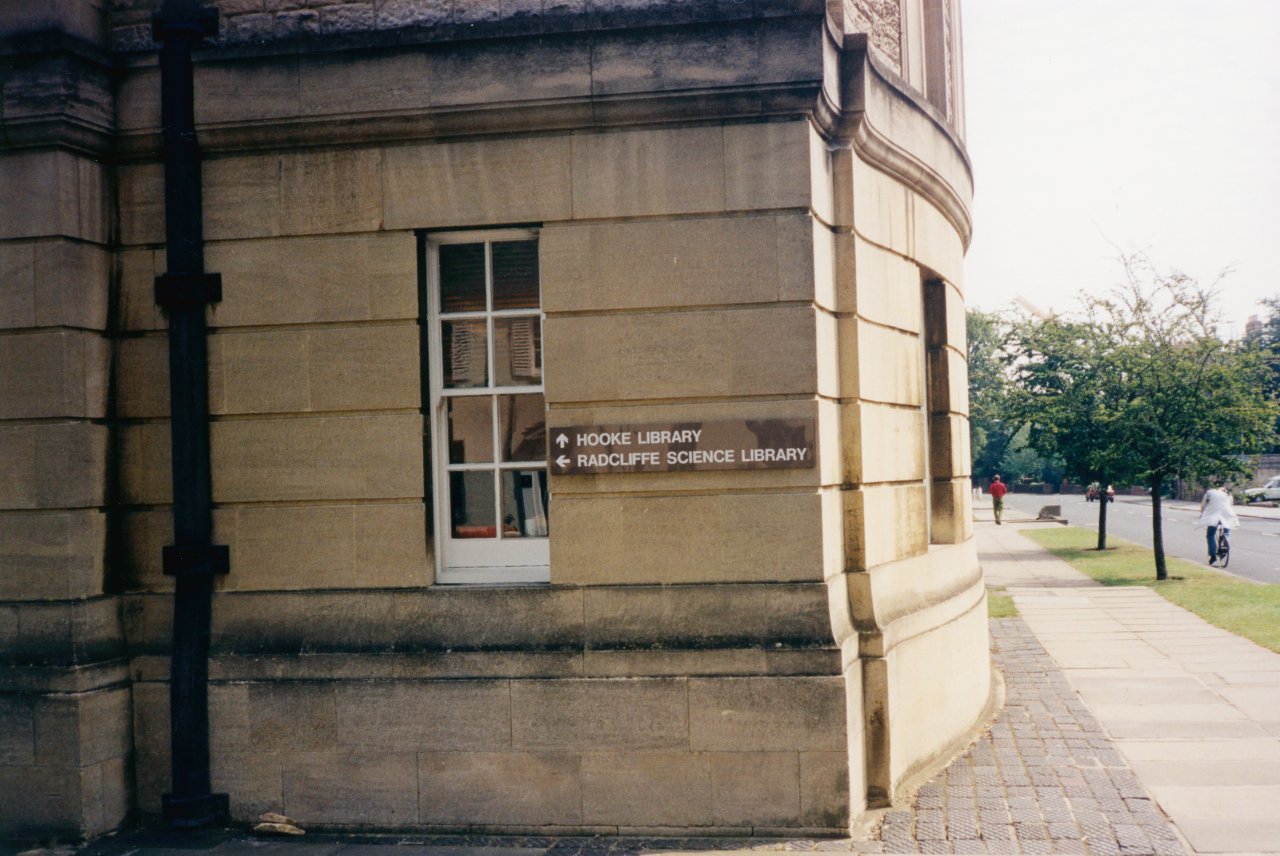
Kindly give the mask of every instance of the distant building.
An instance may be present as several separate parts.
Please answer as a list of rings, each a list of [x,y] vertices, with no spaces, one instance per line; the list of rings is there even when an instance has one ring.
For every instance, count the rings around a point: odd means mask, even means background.
[[[962,262],[971,227],[956,0],[502,0],[218,0],[218,33],[195,53],[195,119],[203,165],[203,268],[221,281],[176,269],[167,247],[160,76],[151,22],[159,0],[5,1],[0,8],[5,83],[0,165],[0,836],[93,836],[160,812],[171,781],[170,653],[175,579],[210,573],[226,546],[230,569],[215,575],[207,682],[210,783],[238,823],[281,810],[309,828],[835,834],[937,768],[969,738],[991,698],[984,586],[971,535]],[[175,549],[167,317],[186,299],[207,299],[213,546]]]

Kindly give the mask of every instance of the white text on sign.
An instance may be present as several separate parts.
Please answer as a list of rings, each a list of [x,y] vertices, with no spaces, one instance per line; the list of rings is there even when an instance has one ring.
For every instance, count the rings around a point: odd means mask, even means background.
[[[816,466],[813,418],[767,418],[677,423],[673,425],[576,426],[558,429],[550,436],[552,472],[564,474],[583,474],[748,469],[803,468]]]

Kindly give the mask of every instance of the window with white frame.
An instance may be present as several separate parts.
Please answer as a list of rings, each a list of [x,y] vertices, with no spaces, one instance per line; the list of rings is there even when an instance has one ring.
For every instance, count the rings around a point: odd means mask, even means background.
[[[426,236],[426,343],[430,377],[430,456],[433,466],[434,521],[438,582],[541,582],[549,579],[549,530],[538,247],[537,234],[524,229],[495,232],[462,232]]]

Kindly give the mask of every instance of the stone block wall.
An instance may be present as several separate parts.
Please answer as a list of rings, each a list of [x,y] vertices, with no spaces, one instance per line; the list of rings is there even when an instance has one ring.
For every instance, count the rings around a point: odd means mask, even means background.
[[[426,585],[431,560],[423,510],[422,427],[418,345],[415,245],[412,233],[379,231],[383,218],[379,150],[210,158],[205,165],[206,266],[223,276],[224,298],[210,312],[210,397],[216,541],[229,545],[236,572],[218,581],[229,590]],[[122,522],[133,588],[166,590],[171,583],[159,575],[157,548],[171,530],[165,332],[151,300],[151,281],[163,262],[163,214],[154,203],[163,175],[157,163],[132,163],[121,166],[123,340],[120,346],[116,383],[122,412],[131,422],[121,431],[121,491],[129,509]]]
[[[224,299],[211,313],[211,393],[216,539],[232,547],[232,573],[219,580],[214,620],[212,744],[215,789],[228,791],[236,819],[279,809],[309,826],[592,830],[839,830],[849,822],[849,769],[845,694],[827,618],[817,485],[839,469],[553,478],[551,587],[495,595],[433,587],[435,566],[425,527],[416,244],[409,229],[539,222],[549,424],[813,414],[816,358],[808,123],[793,122],[402,146],[212,159],[205,169],[209,267],[223,275]],[[131,420],[120,442],[132,575],[127,614],[134,669],[139,809],[154,814],[167,779],[166,604],[157,558],[169,524],[165,401],[147,383],[163,376],[162,320],[141,309],[159,250],[154,210],[121,208],[138,278],[121,283],[131,328],[116,368],[120,399]],[[151,164],[124,166],[122,185],[153,184]],[[307,198],[306,222],[287,199]],[[774,174],[761,184],[743,164]],[[350,184],[329,177],[366,169]]]
[[[836,833],[871,804],[886,802],[963,738],[988,697],[982,586],[969,530],[961,261],[968,234],[969,169],[958,139],[913,87],[847,30],[852,10],[876,16],[876,40],[896,25],[876,3],[447,4],[218,2],[224,33],[196,59],[207,269],[222,274],[223,298],[208,314],[215,541],[231,548],[231,573],[216,580],[210,677],[213,782],[239,822],[276,809],[311,827],[623,832]],[[134,811],[153,818],[169,785],[168,664],[172,587],[158,565],[172,529],[165,321],[151,290],[165,264],[157,70],[142,34],[150,0],[108,0],[97,20],[119,59],[115,109],[96,111],[116,158],[110,170],[71,143],[0,152],[0,177],[22,191],[0,234],[0,359],[31,367],[0,377],[0,536],[0,561],[16,571],[0,595],[1,635],[0,805],[22,777],[44,776],[47,812],[27,812],[29,829],[93,836]],[[437,585],[423,355],[422,242],[427,231],[496,227],[537,229],[548,427],[749,418],[813,419],[818,465],[805,469],[551,476],[549,585]]]
[[[285,810],[311,828],[412,828],[550,832],[592,829],[608,833],[652,833],[667,829],[697,829],[737,834],[787,829],[837,830],[847,818],[847,773],[843,734],[827,727],[844,716],[841,678],[705,678],[681,677],[424,680],[283,683],[261,681],[215,685],[212,703],[216,786],[230,791],[235,815],[248,818],[263,810]],[[142,808],[154,811],[159,778],[151,774],[166,757],[167,694],[156,684],[139,689],[137,728]]]
[[[0,837],[51,835],[74,839],[110,831],[127,818],[132,804],[130,705],[117,587],[111,584],[107,511],[111,498],[109,437],[111,344],[107,336],[112,279],[111,170],[86,151],[86,142],[108,131],[114,106],[108,71],[95,57],[32,34],[54,28],[86,40],[102,38],[100,7],[93,3],[9,4],[0,14],[0,29],[14,38],[5,47],[5,142],[0,149],[0,358]]]
[[[546,363],[550,425],[660,423],[750,415],[815,416],[816,317],[813,308],[807,124],[800,122],[574,136],[574,221],[549,224],[543,232]],[[707,472],[556,477],[551,582],[682,583],[821,579],[821,537],[815,512],[819,469],[769,472]],[[726,178],[727,162],[759,163],[770,152],[790,169],[761,185],[748,169]]]
[[[869,62],[861,79],[867,109],[849,147],[832,152],[836,199],[830,224],[836,317],[840,331],[839,392],[844,481],[826,500],[839,511],[843,530],[841,574],[828,576],[834,602],[847,604],[847,627],[835,626],[849,662],[860,672],[858,684],[845,668],[849,687],[859,686],[863,702],[867,800],[873,805],[891,804],[940,758],[954,751],[968,736],[953,724],[975,721],[989,702],[990,677],[986,667],[985,594],[972,542],[962,266],[969,221],[958,198],[966,195],[967,167],[955,157],[960,148],[935,132],[926,106],[913,113],[888,89],[898,86],[891,75]],[[881,133],[913,151],[925,164],[908,170],[877,142]]]
[[[214,787],[229,793],[234,817],[247,821],[263,810],[284,811],[310,827],[563,832],[650,833],[680,829],[736,834],[837,831],[847,824],[849,797],[844,687],[831,638],[822,584],[705,586],[564,586],[481,589],[430,587],[414,591],[234,593],[217,601],[211,670],[211,729]],[[165,649],[167,603],[158,595],[136,595],[126,609],[134,652],[134,727],[139,809],[157,812],[168,772],[168,703]]]

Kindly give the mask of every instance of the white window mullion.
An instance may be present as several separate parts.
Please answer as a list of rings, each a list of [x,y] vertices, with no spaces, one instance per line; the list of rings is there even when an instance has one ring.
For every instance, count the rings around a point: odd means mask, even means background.
[[[517,518],[513,523],[520,531],[520,537],[506,536],[503,475],[521,472],[546,473],[545,461],[503,462],[503,445],[501,396],[545,395],[542,377],[511,376],[511,369],[498,366],[498,329],[512,324],[494,319],[527,318],[539,327],[526,347],[540,372],[541,310],[535,279],[525,280],[527,289],[513,293],[527,294],[534,305],[498,310],[495,283],[496,268],[511,256],[495,253],[495,242],[536,240],[535,233],[512,230],[488,233],[471,232],[431,236],[427,260],[431,267],[427,275],[433,340],[431,344],[432,416],[436,452],[437,530],[438,581],[447,583],[498,582],[535,582],[548,580],[548,537],[524,534],[531,530]],[[477,323],[484,318],[486,371],[484,387],[443,387],[446,371],[443,334],[445,321]],[[487,396],[490,427],[490,462],[449,464],[450,445],[449,400],[468,398],[478,406],[477,396]],[[468,473],[471,480],[489,478],[492,491],[492,536],[454,538],[451,475],[455,473]],[[449,305],[467,306],[456,297],[473,295],[478,266],[455,268],[465,278],[441,283],[441,246],[451,244],[482,244],[484,248],[449,250],[457,258],[483,259],[483,309],[443,313],[442,291],[449,291]],[[475,536],[475,526],[488,527],[474,503],[481,498],[476,492],[467,495],[473,516],[459,510],[471,527],[466,534]],[[458,439],[466,443],[469,452],[477,441],[483,446],[481,436],[465,421],[458,423]],[[513,385],[511,380],[538,380],[537,384]],[[545,514],[545,504],[539,502],[537,514]],[[510,513],[519,519],[517,504]],[[464,290],[451,291],[455,283]],[[501,376],[504,386],[496,386]]]

